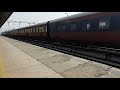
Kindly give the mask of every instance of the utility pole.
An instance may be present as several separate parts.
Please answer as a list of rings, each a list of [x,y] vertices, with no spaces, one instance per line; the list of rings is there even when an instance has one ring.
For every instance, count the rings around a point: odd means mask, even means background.
[[[17,23],[19,24],[19,28],[20,28],[20,24],[23,23],[25,23],[29,24],[30,27],[30,24],[35,24],[35,22],[31,22],[19,21],[8,21],[8,25],[10,30],[10,26],[9,23],[14,23],[12,24]],[[14,26],[14,25],[13,24],[13,26]]]
[[[22,22],[18,22],[19,24],[19,29],[20,27],[20,23]]]
[[[11,22],[8,22],[8,26],[10,30],[10,26],[9,23]]]
[[[68,16],[68,14],[66,12],[65,14]]]

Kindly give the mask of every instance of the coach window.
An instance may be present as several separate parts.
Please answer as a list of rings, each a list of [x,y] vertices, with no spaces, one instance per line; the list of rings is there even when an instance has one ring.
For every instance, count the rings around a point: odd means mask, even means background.
[[[46,27],[44,25],[44,32],[46,32]]]
[[[42,27],[40,27],[41,33],[42,31]]]
[[[34,32],[36,32],[36,28],[34,28]]]
[[[41,32],[41,28],[39,26],[39,32]]]
[[[60,25],[58,23],[56,26],[55,32],[60,32],[61,30]]]
[[[47,26],[45,26],[45,32],[47,32]]]
[[[108,29],[110,25],[110,17],[103,17],[99,19],[99,29]]]
[[[47,26],[45,26],[45,32],[47,32]]]
[[[46,27],[44,25],[44,32],[46,32]]]
[[[43,32],[43,27],[41,27],[41,32]]]
[[[39,33],[39,26],[37,29]]]
[[[43,25],[43,32],[45,32],[45,27]]]
[[[37,28],[35,28],[35,32],[37,32]]]
[[[54,32],[58,32],[59,30],[59,29],[58,25],[55,25],[54,30]]]
[[[46,25],[44,28],[44,32],[46,32]]]
[[[90,28],[90,23],[87,23],[87,30],[91,29]]]
[[[41,27],[39,27],[39,32],[41,32]]]
[[[45,31],[44,27],[43,25],[42,29],[43,33]]]
[[[61,31],[61,27],[62,26],[58,25],[58,32],[61,32],[62,30]]]
[[[41,32],[40,26],[39,28],[39,32]]]
[[[40,32],[42,32],[42,27],[40,27]]]
[[[37,29],[39,33],[39,26]]]
[[[32,31],[33,34],[33,28],[31,29]]]
[[[31,30],[27,29],[27,32],[30,33],[30,31]]]
[[[63,25],[61,25],[61,31],[63,32],[64,30],[64,33],[67,29],[67,25],[65,24]]]
[[[39,32],[39,30],[40,29],[36,28],[36,32]]]
[[[39,32],[41,32],[41,27],[39,27]]]
[[[35,32],[34,29],[35,28],[32,29],[33,33]]]
[[[45,32],[45,26],[43,26],[43,32]]]
[[[30,29],[28,29],[28,33],[30,33]]]
[[[36,33],[36,28],[34,28],[35,30]]]
[[[45,32],[45,27],[43,25],[43,32]]]
[[[41,32],[43,32],[43,27],[41,27]]]
[[[38,32],[38,28],[36,28],[36,32]]]
[[[33,32],[35,32],[35,28],[33,28]]]
[[[42,27],[40,27],[40,31],[42,32]]]
[[[44,33],[45,31],[45,29],[43,25],[42,29]]]
[[[38,32],[41,32],[39,30],[40,28],[38,26]]]
[[[87,27],[87,22],[86,21],[82,21],[81,23],[80,21],[80,24],[82,31],[86,31]]]
[[[70,24],[70,30],[71,32],[75,32],[76,30],[76,24],[74,23],[72,24]]]
[[[39,32],[41,32],[41,27],[39,27]]]

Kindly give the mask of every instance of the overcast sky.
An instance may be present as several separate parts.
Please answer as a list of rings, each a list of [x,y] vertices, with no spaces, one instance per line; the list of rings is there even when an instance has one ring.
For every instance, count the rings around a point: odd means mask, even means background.
[[[7,21],[20,21],[31,22],[40,23],[51,20],[63,17],[66,17],[67,15],[68,14],[68,16],[71,15],[79,13],[80,13],[82,12],[14,12],[9,18]],[[14,22],[9,23],[9,24],[8,26],[8,22],[7,22],[2,26],[0,31],[6,31],[10,29],[17,28],[19,28],[19,23],[12,23]],[[30,25],[26,23],[22,23],[21,22],[20,27],[24,27]],[[66,14],[64,13],[68,13]]]

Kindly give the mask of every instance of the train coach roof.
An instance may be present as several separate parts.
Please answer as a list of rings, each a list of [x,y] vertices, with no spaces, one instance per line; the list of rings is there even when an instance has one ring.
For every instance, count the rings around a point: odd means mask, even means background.
[[[64,20],[71,19],[79,17],[81,17],[94,14],[99,13],[101,12],[84,12],[82,13],[81,13],[69,16],[57,19],[53,20],[50,21],[50,23],[56,22]]]
[[[66,17],[61,18],[52,20],[50,20],[50,24],[51,23],[60,21],[64,20],[71,19],[84,16],[90,15],[98,13],[101,13],[99,12],[84,12],[82,13],[81,13],[73,15]],[[29,26],[16,29],[15,30],[26,29],[33,27],[36,27],[42,25],[47,24],[47,22],[49,22],[49,21],[46,21],[46,22],[40,23],[33,25]],[[13,31],[14,31],[14,30],[10,30]]]
[[[26,29],[33,27],[37,27],[38,26],[47,24],[47,22],[42,22],[44,23],[40,23],[33,25],[29,26],[16,29],[14,30]]]

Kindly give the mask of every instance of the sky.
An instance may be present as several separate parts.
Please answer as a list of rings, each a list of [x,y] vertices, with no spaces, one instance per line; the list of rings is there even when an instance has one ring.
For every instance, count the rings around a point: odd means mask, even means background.
[[[6,31],[8,31],[14,29],[19,28],[19,24],[20,23],[16,23],[12,22],[9,21],[19,21],[28,22],[32,23],[30,25],[32,25],[34,24],[32,24],[34,22],[35,24],[45,22],[51,20],[58,19],[56,18],[66,17],[68,14],[68,16],[79,13],[83,13],[81,12],[13,12],[13,14],[12,14],[1,28],[0,33]],[[20,25],[20,29],[22,27],[30,26],[28,25],[30,24],[26,23],[21,23]],[[8,26],[8,21],[9,23],[10,22],[9,25]]]

